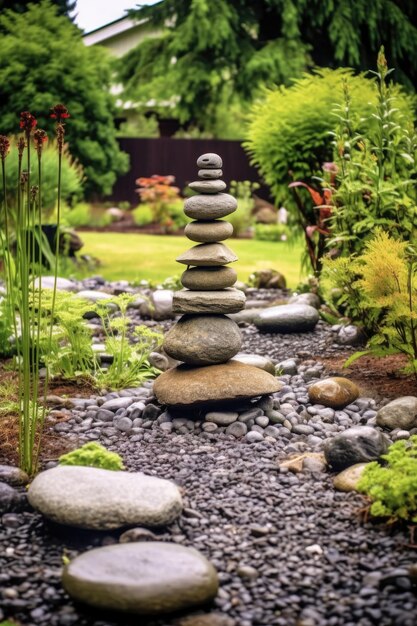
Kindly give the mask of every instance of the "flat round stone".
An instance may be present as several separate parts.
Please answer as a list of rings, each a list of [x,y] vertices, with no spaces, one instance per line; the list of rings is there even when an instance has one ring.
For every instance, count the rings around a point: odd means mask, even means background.
[[[81,528],[101,530],[114,529],[135,525],[156,526],[163,526],[172,522],[179,516],[182,510],[182,500],[178,487],[171,481],[139,473],[105,470],[92,467],[76,466],[58,466],[38,474],[29,486],[28,497],[30,504],[47,518],[59,523]]]
[[[176,261],[186,265],[197,266],[221,266],[232,262],[237,261],[237,257],[228,247],[221,243],[203,243],[193,247],[178,257],[177,257]]]
[[[226,188],[226,184],[223,180],[213,179],[215,180],[200,181],[196,181],[189,184],[188,186],[194,191],[205,194],[213,194],[221,192]]]
[[[283,385],[278,379],[261,369],[233,361],[227,363],[203,367],[191,367],[183,364],[162,374],[155,380],[153,390],[160,404],[187,406],[205,403],[245,399],[274,393],[279,391]]]
[[[198,174],[199,178],[209,180],[217,179],[222,177],[223,173],[221,169],[199,169]]]
[[[244,293],[238,289],[228,288],[228,289],[208,291],[182,290],[174,292],[173,301],[173,313],[218,313],[222,314],[235,313],[243,309],[245,305],[246,298]]]
[[[206,153],[202,155],[197,159],[197,167],[201,168],[210,169],[217,169],[221,168],[223,163],[221,157],[215,153]]]
[[[234,361],[238,361],[245,364],[253,366],[275,375],[275,371],[276,369],[274,363],[267,357],[255,354],[237,353],[233,358]]]
[[[72,560],[63,569],[62,584],[70,596],[76,600],[97,608],[118,611],[140,615],[153,615],[164,614],[204,604],[216,596],[218,588],[218,579],[216,570],[210,562],[195,549],[182,546],[173,543],[148,541],[150,542],[129,543],[96,548],[83,553]]]
[[[236,211],[237,207],[237,201],[232,195],[224,193],[219,193],[215,194],[196,195],[187,199],[184,204],[184,213],[189,217],[196,220],[213,220],[224,217]]]
[[[232,286],[237,281],[237,275],[234,269],[230,267],[211,267],[195,267],[185,270],[181,277],[181,282],[185,288],[192,290],[207,291],[221,289],[225,289]]]
[[[166,353],[173,358],[191,365],[208,365],[226,362],[240,350],[242,342],[240,330],[234,322],[224,315],[185,315],[169,330],[165,337],[163,346]]]
[[[184,231],[186,236],[191,240],[197,242],[206,243],[217,242],[225,240],[233,235],[233,227],[231,223],[221,220],[216,220],[212,221],[194,221],[187,224]]]

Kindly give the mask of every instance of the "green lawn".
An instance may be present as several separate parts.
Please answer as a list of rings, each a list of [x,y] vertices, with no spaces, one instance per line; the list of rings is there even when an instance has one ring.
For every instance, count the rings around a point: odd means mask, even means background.
[[[98,271],[104,277],[109,280],[125,279],[130,281],[144,279],[160,282],[169,276],[178,275],[186,268],[174,261],[176,257],[194,244],[184,237],[146,235],[126,233],[126,234],[106,232],[82,232],[80,235],[85,244],[81,252],[99,258],[102,264]],[[295,287],[300,279],[302,246],[300,242],[294,244],[257,241],[253,240],[231,239],[226,244],[238,255],[239,261],[233,264],[238,274],[239,280],[245,281],[253,270],[273,268],[284,274],[289,287]]]

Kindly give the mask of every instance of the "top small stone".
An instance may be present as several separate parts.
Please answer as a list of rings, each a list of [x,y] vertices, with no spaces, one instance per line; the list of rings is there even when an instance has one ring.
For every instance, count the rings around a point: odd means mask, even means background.
[[[197,165],[199,168],[210,169],[222,169],[222,160],[220,156],[214,153],[205,153],[199,157],[197,161]]]

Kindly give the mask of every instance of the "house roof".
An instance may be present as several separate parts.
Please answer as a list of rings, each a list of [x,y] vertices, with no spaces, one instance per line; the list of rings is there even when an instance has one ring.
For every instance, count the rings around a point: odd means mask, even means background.
[[[139,20],[134,20],[127,16],[124,16],[120,18],[84,34],[83,38],[86,45],[100,44],[116,36],[141,26],[143,24],[148,20],[145,19]]]

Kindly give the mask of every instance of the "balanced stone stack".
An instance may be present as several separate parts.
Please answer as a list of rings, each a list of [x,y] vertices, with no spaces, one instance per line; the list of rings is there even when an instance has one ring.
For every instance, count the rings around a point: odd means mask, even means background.
[[[184,213],[194,220],[186,226],[185,233],[188,238],[197,244],[178,257],[177,261],[187,266],[180,280],[185,289],[174,293],[173,312],[184,314],[165,337],[164,349],[169,356],[186,364],[163,373],[156,381],[153,389],[160,403],[185,405],[268,394],[278,390],[280,384],[273,376],[256,368],[229,360],[239,352],[242,342],[239,326],[226,315],[241,311],[245,305],[244,292],[233,287],[237,277],[236,272],[227,265],[237,260],[236,255],[222,242],[232,235],[234,227],[228,222],[221,219],[237,210],[237,203],[234,197],[224,192],[226,185],[220,178],[222,174],[222,159],[216,154],[209,153],[200,156],[197,162],[199,180],[191,183],[190,188],[198,193],[185,201]]]

